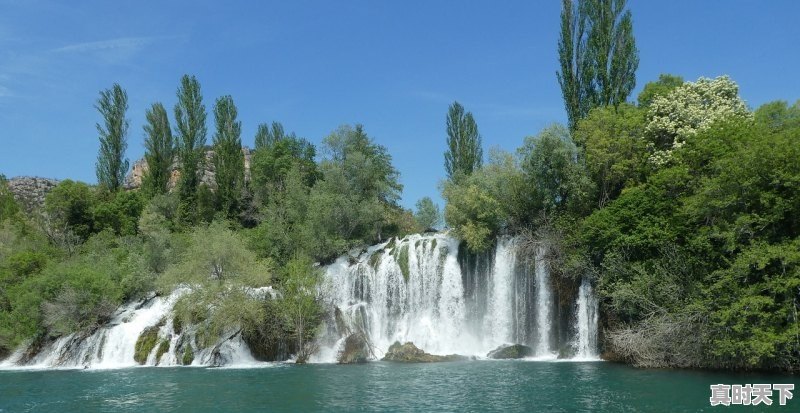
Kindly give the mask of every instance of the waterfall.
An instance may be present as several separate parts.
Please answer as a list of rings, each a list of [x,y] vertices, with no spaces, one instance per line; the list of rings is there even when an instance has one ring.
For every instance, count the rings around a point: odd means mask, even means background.
[[[577,312],[576,317],[577,321],[576,354],[576,358],[587,359],[597,359],[597,335],[598,313],[598,303],[595,295],[594,295],[590,281],[584,277],[580,286],[577,301]]]
[[[535,350],[537,356],[547,356],[551,354],[550,340],[552,327],[552,316],[551,312],[552,304],[552,296],[549,279],[549,272],[544,257],[544,253],[543,249],[539,248],[536,253],[535,266],[536,309],[536,320],[537,338]]]
[[[489,282],[488,307],[484,323],[488,341],[488,347],[494,348],[512,341],[514,313],[514,303],[513,299],[514,287],[515,261],[516,257],[513,239],[500,239],[498,243]]]
[[[529,347],[538,360],[573,354],[576,360],[597,359],[598,304],[589,279],[583,279],[575,296],[562,297],[554,289],[544,246],[528,257],[517,238],[505,237],[498,239],[493,249],[475,255],[447,234],[437,233],[395,239],[343,256],[324,268],[324,275],[319,286],[327,316],[318,339],[319,350],[311,358],[311,362],[334,362],[348,334],[360,332],[367,336],[375,358],[381,358],[394,341],[411,342],[431,354],[459,354],[484,358],[490,351],[507,344],[521,344]],[[186,348],[192,349],[194,366],[251,366],[257,363],[242,335],[235,330],[227,333],[215,343],[199,346],[197,325],[176,328],[171,316],[174,303],[191,288],[183,286],[167,296],[154,296],[147,300],[128,303],[120,307],[109,322],[90,332],[70,334],[32,347],[43,346],[34,356],[27,355],[25,345],[0,364],[0,368],[117,368],[137,366],[136,343],[144,333],[157,344],[140,361],[149,366],[181,366]],[[270,286],[248,291],[255,296],[275,299],[277,294]],[[575,311],[560,311],[570,307]]]
[[[175,332],[171,315],[172,308],[179,297],[187,292],[187,288],[179,288],[167,297],[153,297],[147,300],[128,303],[118,309],[109,322],[89,334],[74,333],[59,338],[43,347],[38,353],[28,360],[24,358],[24,351],[27,346],[23,346],[0,365],[0,368],[90,368],[104,369],[133,367],[140,364],[134,359],[136,343],[142,333],[151,328],[157,335],[156,344],[149,353],[144,364],[151,366],[173,366],[180,365],[177,354],[182,341],[193,341],[192,331],[185,331],[181,334]],[[221,341],[215,346],[199,350],[194,358],[193,365],[249,365],[255,362],[247,346],[239,335],[233,339]],[[168,349],[159,353],[159,348],[162,343],[168,344]],[[255,289],[254,294],[263,293],[262,289]],[[188,326],[183,330],[191,330]]]
[[[460,247],[459,241],[443,233],[421,235],[417,234],[389,241],[342,257],[325,268],[321,290],[325,305],[331,312],[319,338],[320,351],[311,358],[312,362],[334,362],[346,336],[359,331],[366,334],[379,360],[392,343],[410,341],[427,352],[435,354],[458,354],[485,357],[489,351],[506,344],[522,344],[531,347],[537,358],[555,358],[559,349],[576,345],[570,338],[561,343],[558,337],[572,337],[568,332],[579,330],[578,323],[586,324],[589,331],[596,331],[596,312],[579,320],[580,314],[556,314],[557,302],[550,280],[550,275],[543,248],[538,249],[532,258],[521,255],[518,239],[507,237],[498,239],[495,248],[483,254],[472,254]],[[580,341],[586,349],[581,355],[595,351],[596,336],[593,341],[587,340]],[[581,287],[582,300],[587,303],[593,302],[592,290]]]

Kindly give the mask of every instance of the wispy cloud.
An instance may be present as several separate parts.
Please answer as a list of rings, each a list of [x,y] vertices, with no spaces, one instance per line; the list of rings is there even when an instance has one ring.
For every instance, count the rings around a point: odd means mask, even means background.
[[[13,94],[10,89],[2,85],[0,85],[0,97],[9,97],[13,96]]]
[[[72,44],[51,50],[54,52],[63,53],[81,53],[126,50],[138,50],[163,37],[124,37],[119,38],[96,41],[78,43]]]

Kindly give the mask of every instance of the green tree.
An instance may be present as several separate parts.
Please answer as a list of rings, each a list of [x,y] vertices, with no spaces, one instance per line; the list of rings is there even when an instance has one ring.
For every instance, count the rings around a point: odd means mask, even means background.
[[[647,83],[637,97],[638,106],[642,108],[648,108],[655,98],[659,96],[666,96],[674,89],[684,84],[684,80],[682,77],[669,74],[661,74],[657,81]]]
[[[754,117],[757,122],[766,126],[773,131],[778,131],[791,129],[800,127],[800,99],[790,107],[786,101],[777,101],[766,103],[758,108],[754,113]]]
[[[84,183],[70,180],[63,180],[46,195],[44,209],[47,222],[46,230],[53,241],[62,236],[76,235],[79,240],[86,240],[94,231],[93,209],[96,202],[96,196],[91,187]]]
[[[581,209],[591,190],[589,182],[582,164],[578,162],[577,149],[570,136],[569,129],[557,124],[543,130],[537,137],[528,137],[519,152],[525,177],[535,194],[535,203],[541,210],[548,211],[571,209],[576,210]]]
[[[146,118],[147,122],[144,126],[145,135],[145,159],[147,163],[147,170],[143,178],[142,186],[145,193],[150,197],[167,193],[175,154],[175,146],[166,109],[161,103],[154,103],[151,108],[146,111]]]
[[[608,105],[617,106],[625,101],[635,86],[635,73],[639,63],[638,52],[635,44],[631,14],[629,10],[625,10],[626,0],[562,0],[561,29],[558,45],[560,69],[557,73],[571,130],[575,128],[579,120],[585,117],[593,107]]]
[[[598,191],[598,207],[602,207],[619,195],[626,184],[631,185],[643,181],[647,168],[647,142],[643,137],[645,122],[645,111],[627,103],[621,105],[615,110],[609,107],[594,108],[585,119],[581,120],[573,134],[575,142],[583,149],[583,157],[587,171]]]
[[[434,229],[438,228],[441,222],[441,214],[438,205],[436,205],[430,197],[422,197],[416,204],[416,211],[414,215],[420,229],[424,231],[430,229]]]
[[[286,188],[286,181],[290,172],[301,174],[301,180],[308,186],[312,186],[318,177],[318,172],[315,160],[316,152],[314,145],[302,138],[298,138],[294,133],[284,134],[282,126],[278,123],[273,123],[273,132],[269,132],[269,138],[264,138],[268,144],[258,145],[251,158],[251,175],[255,194],[263,204],[272,196],[278,196]]]
[[[100,146],[96,168],[96,173],[99,185],[111,191],[116,191],[122,188],[129,165],[129,161],[124,157],[127,146],[127,134],[129,123],[125,116],[128,108],[128,97],[126,92],[120,85],[115,83],[111,89],[100,91],[100,97],[95,106],[103,118],[103,125],[97,122],[96,127],[99,134]]]
[[[177,92],[178,102],[174,108],[177,130],[178,153],[181,164],[181,172],[179,184],[179,218],[184,223],[192,223],[196,221],[197,199],[197,190],[200,183],[205,144],[207,131],[206,122],[206,110],[202,100],[202,95],[199,82],[194,76],[184,75],[181,79],[181,84]]]
[[[449,179],[456,180],[468,176],[482,165],[482,159],[483,155],[480,136],[477,125],[471,113],[465,111],[464,107],[455,101],[449,108],[447,118],[447,143],[448,149],[445,153],[445,169]]]
[[[302,364],[307,362],[308,358],[315,352],[314,339],[322,312],[316,286],[319,278],[319,270],[313,266],[313,262],[306,257],[298,256],[287,263],[284,270],[286,278],[282,284],[282,293],[283,293],[281,310],[288,323],[292,328],[297,350],[296,363]]]
[[[264,123],[258,125],[257,132],[255,138],[255,148],[256,150],[261,148],[270,146],[286,137],[283,126],[280,122],[272,122],[271,127]]]
[[[214,112],[216,124],[216,131],[213,138],[214,154],[212,160],[214,165],[218,204],[223,212],[230,218],[236,218],[240,204],[240,198],[244,185],[244,156],[242,152],[241,137],[241,122],[237,121],[237,110],[231,96],[227,95],[217,99],[214,108]]]
[[[20,210],[19,206],[9,188],[7,179],[4,175],[0,174],[0,223],[18,214]]]

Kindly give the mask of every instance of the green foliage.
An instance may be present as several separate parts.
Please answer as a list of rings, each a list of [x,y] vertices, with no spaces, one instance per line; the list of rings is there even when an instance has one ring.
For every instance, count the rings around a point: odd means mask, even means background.
[[[309,357],[315,350],[311,344],[318,328],[322,312],[316,286],[320,275],[318,269],[312,266],[312,262],[308,257],[297,256],[288,262],[284,269],[283,282],[281,286],[283,296],[280,302],[281,313],[283,317],[293,330],[293,335],[298,351],[296,363],[305,363]]]
[[[0,174],[0,223],[15,216],[20,212],[19,206],[8,187],[8,183],[4,175]]]
[[[98,201],[92,210],[93,220],[93,230],[97,233],[106,229],[112,230],[116,235],[133,235],[137,234],[138,220],[146,204],[140,191],[123,191],[116,193],[106,194],[104,199]]]
[[[396,250],[396,258],[402,274],[405,281],[407,282],[410,274],[409,261],[409,245],[405,244]]]
[[[450,180],[458,180],[468,176],[481,167],[483,155],[480,136],[477,125],[471,112],[465,112],[464,107],[455,101],[449,108],[447,118],[447,143],[448,149],[445,153],[445,169]]]
[[[659,80],[647,83],[637,97],[638,106],[641,108],[648,108],[656,97],[668,95],[671,91],[678,87],[683,85],[684,81],[682,77],[669,74],[661,74],[658,79]]]
[[[146,118],[147,122],[144,126],[145,136],[145,157],[147,168],[142,180],[142,189],[149,197],[167,193],[171,176],[172,166],[176,152],[167,112],[163,105],[157,101],[146,112]]]
[[[422,197],[416,204],[417,210],[414,215],[416,221],[419,228],[424,231],[430,229],[437,229],[441,224],[442,217],[439,208],[430,197]]]
[[[776,101],[767,103],[758,108],[754,113],[754,117],[756,122],[765,126],[774,131],[786,130],[800,127],[800,99],[790,106],[784,101]]]
[[[216,131],[213,138],[214,153],[212,160],[215,172],[216,192],[219,208],[229,219],[237,218],[241,194],[244,187],[244,156],[242,152],[241,137],[241,122],[237,121],[237,110],[231,96],[227,95],[217,99],[214,108],[214,112],[216,124]]]
[[[272,132],[268,132],[266,137],[260,138],[264,143],[256,145],[256,149],[252,155],[251,166],[252,181],[256,194],[262,203],[267,204],[272,196],[279,199],[286,188],[290,173],[298,175],[305,186],[312,187],[318,177],[317,166],[315,162],[316,150],[313,144],[302,138],[298,138],[293,134],[285,135],[279,123],[273,123]],[[262,127],[266,128],[266,124],[259,127],[259,134],[262,134]]]
[[[63,180],[46,195],[44,208],[53,234],[70,232],[83,241],[94,231],[93,208],[96,201],[95,193],[87,184],[70,180]]]
[[[800,150],[795,144],[798,129],[773,129],[768,125],[734,117],[698,131],[686,144],[673,151],[671,166],[656,170],[645,182],[623,190],[619,197],[585,219],[584,235],[592,257],[602,265],[599,282],[601,294],[607,299],[608,313],[624,325],[651,332],[676,324],[664,324],[664,320],[691,320],[696,329],[682,330],[682,335],[702,327],[703,341],[690,349],[678,345],[681,339],[691,340],[689,336],[676,337],[670,345],[675,357],[687,356],[683,352],[699,352],[700,357],[688,364],[741,369],[777,369],[794,371],[800,367],[796,337],[798,332],[796,291],[800,282],[799,261],[800,215]],[[651,364],[672,362],[650,360]]]
[[[207,226],[201,225],[195,228],[190,235],[189,244],[176,265],[168,269],[161,281],[164,292],[168,292],[180,284],[197,285],[206,285],[212,282],[221,285],[228,283],[234,283],[243,287],[259,287],[266,286],[269,282],[272,269],[270,262],[259,259],[247,246],[243,237],[229,229],[224,221],[216,221]]]
[[[255,149],[257,150],[262,148],[271,146],[287,137],[284,131],[283,125],[279,122],[272,122],[271,127],[263,123],[258,125],[257,132],[255,138]]]
[[[134,360],[141,365],[145,364],[149,356],[149,355],[156,346],[158,342],[158,335],[160,326],[151,326],[144,330],[137,339],[135,346]],[[157,357],[157,359],[161,357]]]
[[[569,130],[574,130],[580,120],[584,118],[592,108],[600,106],[617,106],[625,102],[628,96],[635,86],[635,73],[639,63],[638,52],[633,35],[632,20],[630,10],[625,10],[626,0],[591,1],[587,0],[563,0],[562,4],[560,36],[558,46],[560,69],[557,73],[569,121]]]
[[[458,182],[445,182],[443,186],[443,196],[447,202],[444,213],[445,221],[453,230],[455,235],[464,240],[472,252],[482,251],[494,244],[494,237],[504,231],[512,232],[526,225],[532,218],[532,192],[517,161],[510,154],[497,150],[491,150],[489,163],[465,179]]]
[[[194,359],[194,353],[190,345],[186,345],[186,346],[182,355],[181,360],[181,364],[184,365],[191,365]]]
[[[526,138],[524,145],[519,150],[522,166],[526,181],[533,192],[533,202],[541,210],[546,212],[569,209],[578,210],[582,208],[591,191],[591,186],[583,166],[578,162],[577,149],[570,138],[569,131],[561,125],[554,125],[545,129],[538,136]]]
[[[324,140],[323,147],[325,156],[320,166],[322,177],[309,192],[307,231],[315,236],[307,238],[310,246],[308,251],[311,256],[322,259],[327,259],[342,253],[353,245],[374,243],[394,234],[386,233],[388,217],[403,212],[396,204],[403,186],[398,182],[399,175],[391,162],[391,157],[384,146],[378,145],[366,135],[361,124],[353,128],[347,126],[341,127]]]
[[[204,153],[207,131],[205,106],[202,102],[202,95],[199,82],[194,76],[184,75],[181,79],[181,84],[177,92],[178,103],[176,103],[174,110],[177,129],[177,137],[178,154],[181,166],[181,173],[178,188],[180,200],[179,207],[179,216],[182,223],[189,224],[196,222],[197,218],[197,192],[201,177],[202,165],[205,160]]]
[[[647,150],[647,142],[643,137],[644,124],[645,120],[643,111],[629,104],[622,104],[616,109],[606,107],[593,109],[586,118],[580,121],[573,135],[577,145],[583,149],[583,156],[588,174],[598,191],[598,206],[601,207],[618,196],[626,185],[630,186],[642,182],[648,170],[647,158],[649,154]]]
[[[127,134],[129,123],[125,116],[128,106],[128,97],[126,92],[120,85],[115,83],[112,88],[100,92],[100,97],[95,106],[103,118],[104,124],[97,123],[96,127],[99,134],[100,146],[96,167],[96,173],[99,185],[110,191],[117,191],[122,188],[129,165],[129,161],[124,157],[127,146]]]

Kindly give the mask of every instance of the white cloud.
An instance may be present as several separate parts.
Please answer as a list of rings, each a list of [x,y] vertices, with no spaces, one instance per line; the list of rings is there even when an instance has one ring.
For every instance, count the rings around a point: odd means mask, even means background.
[[[61,47],[53,50],[54,52],[65,53],[77,53],[110,51],[129,50],[138,50],[160,38],[156,37],[125,37],[123,38],[109,39],[105,40],[88,42],[77,43]]]

